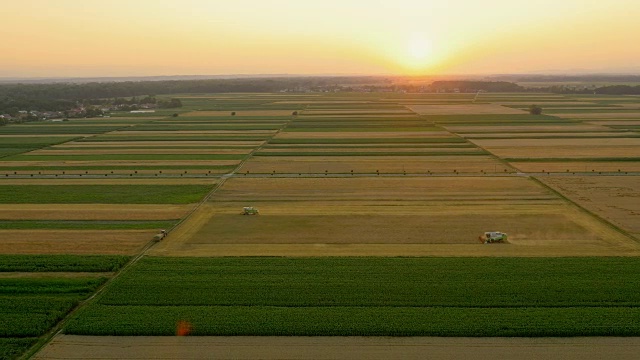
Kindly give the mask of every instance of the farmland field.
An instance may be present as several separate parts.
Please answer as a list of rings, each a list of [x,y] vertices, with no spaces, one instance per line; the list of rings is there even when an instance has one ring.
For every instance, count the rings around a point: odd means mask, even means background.
[[[0,255],[0,315],[3,319],[0,323],[0,359],[15,358],[38,341],[38,337],[44,334],[81,301],[93,293],[114,272],[127,262],[129,258],[122,256],[48,256]],[[69,276],[69,274],[78,274],[78,276]]]
[[[94,335],[173,335],[177,321],[190,321],[195,335],[292,335],[473,336],[639,335],[640,298],[637,291],[640,275],[635,259],[611,258],[544,259],[446,258],[351,258],[297,259],[275,258],[151,258],[143,259],[136,268],[117,279],[107,293],[73,319],[64,332],[71,334]]]
[[[179,111],[161,110],[143,115],[116,111],[109,117],[5,126],[0,135],[0,288],[32,300],[23,302],[32,308],[5,307],[17,314],[34,313],[32,331],[20,335],[11,327],[0,341],[0,357],[13,358],[35,343],[32,352],[51,339],[43,334],[64,318],[63,335],[174,335],[177,321],[190,321],[195,335],[570,336],[639,336],[638,267],[634,259],[640,255],[640,209],[636,206],[640,171],[639,97],[489,93],[471,94],[311,93],[174,95],[185,105]],[[507,243],[486,245],[477,238],[486,231],[506,231]],[[240,216],[244,206],[257,206],[260,216]],[[544,115],[530,115],[526,109],[535,102],[544,108]],[[87,304],[81,302],[114,276],[101,293]],[[112,267],[85,265],[85,261],[106,261]],[[157,244],[153,240],[161,229],[169,235]],[[135,260],[123,272],[117,272],[132,256]],[[79,304],[79,312],[67,316]]]

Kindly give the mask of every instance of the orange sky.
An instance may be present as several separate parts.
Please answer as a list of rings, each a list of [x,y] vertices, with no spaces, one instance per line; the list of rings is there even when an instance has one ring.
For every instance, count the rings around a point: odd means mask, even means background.
[[[59,76],[131,76],[209,74],[468,74],[568,71],[640,72],[640,0],[441,0],[437,1],[397,0],[391,1],[361,0],[167,0],[109,0],[22,0],[2,5],[0,28],[3,44],[0,66],[0,77]]]

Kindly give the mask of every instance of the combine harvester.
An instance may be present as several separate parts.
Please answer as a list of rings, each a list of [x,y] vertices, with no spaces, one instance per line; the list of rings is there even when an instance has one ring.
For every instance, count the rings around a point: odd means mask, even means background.
[[[244,207],[243,210],[242,215],[259,215],[259,211],[257,208],[253,207]]]
[[[506,243],[507,241],[507,234],[505,233],[495,231],[493,232],[485,232],[484,235],[479,236],[479,240],[485,244],[498,243]]]

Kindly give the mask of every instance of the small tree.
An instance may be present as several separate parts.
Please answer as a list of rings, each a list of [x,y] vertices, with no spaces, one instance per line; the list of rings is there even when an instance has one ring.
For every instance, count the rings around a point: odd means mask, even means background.
[[[298,115],[298,111],[294,111],[292,114],[292,116],[297,116]]]
[[[177,113],[175,113],[171,116],[173,117],[177,117],[180,115]]]
[[[236,114],[235,110],[234,112],[231,112],[231,116],[235,116]]]
[[[543,111],[542,107],[539,106],[534,104],[534,105],[529,106],[529,113],[532,115],[541,115]]]

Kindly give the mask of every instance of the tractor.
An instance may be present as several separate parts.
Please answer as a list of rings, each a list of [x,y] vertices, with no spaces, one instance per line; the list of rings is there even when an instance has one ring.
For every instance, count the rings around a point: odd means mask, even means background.
[[[257,208],[253,207],[244,207],[243,210],[242,214],[245,215],[259,215],[259,211]]]
[[[479,238],[479,240],[485,244],[498,243],[503,243],[507,241],[507,234],[505,233],[495,231],[493,232],[485,232],[483,236],[482,234]]]

